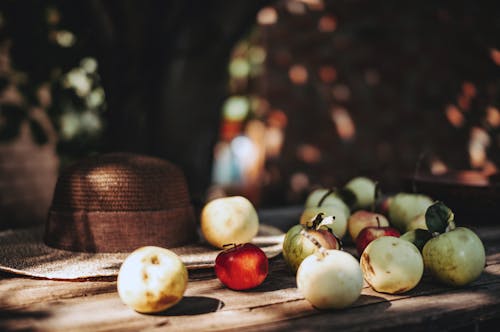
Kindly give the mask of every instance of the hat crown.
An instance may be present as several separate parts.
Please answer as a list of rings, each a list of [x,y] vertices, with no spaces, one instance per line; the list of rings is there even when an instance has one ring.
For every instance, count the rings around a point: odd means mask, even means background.
[[[121,153],[113,153],[89,158],[67,168],[59,177],[55,190],[51,210],[59,211],[141,211],[162,210],[183,207],[190,205],[189,194],[186,182],[183,173],[178,167],[167,161],[152,157]]]
[[[46,244],[61,249],[88,252],[117,252],[130,251],[145,245],[155,245],[169,248],[183,245],[192,242],[196,237],[196,229],[194,212],[190,202],[187,184],[181,170],[169,162],[157,158],[140,155],[121,153],[112,153],[85,159],[69,167],[61,173],[57,182],[52,203],[46,223],[44,240]]]

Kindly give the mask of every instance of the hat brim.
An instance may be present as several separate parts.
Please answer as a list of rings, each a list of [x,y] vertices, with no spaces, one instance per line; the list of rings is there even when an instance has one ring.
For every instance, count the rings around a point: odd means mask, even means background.
[[[75,252],[57,249],[45,245],[42,239],[44,230],[43,226],[27,229],[0,231],[0,271],[41,278],[65,280],[83,279],[101,277],[110,277],[117,276],[122,262],[131,253],[91,253]],[[198,269],[212,267],[220,250],[200,241],[196,243],[176,248],[168,248],[178,254],[188,269]],[[251,241],[257,245],[265,252],[267,257],[271,258],[281,253],[284,234],[281,230],[269,225],[260,224],[258,235]]]

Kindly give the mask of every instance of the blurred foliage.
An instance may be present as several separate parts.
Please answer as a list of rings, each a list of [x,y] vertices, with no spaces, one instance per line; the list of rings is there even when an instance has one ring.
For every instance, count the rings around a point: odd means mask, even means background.
[[[15,139],[22,121],[29,121],[32,136],[37,143],[44,144],[48,141],[47,132],[31,115],[33,109],[41,109],[47,113],[57,133],[58,151],[63,160],[71,160],[98,151],[102,143],[102,134],[104,129],[103,112],[106,108],[104,91],[101,85],[97,61],[91,56],[89,47],[90,33],[76,13],[69,8],[70,4],[63,1],[17,1],[7,0],[0,3],[0,141]]]

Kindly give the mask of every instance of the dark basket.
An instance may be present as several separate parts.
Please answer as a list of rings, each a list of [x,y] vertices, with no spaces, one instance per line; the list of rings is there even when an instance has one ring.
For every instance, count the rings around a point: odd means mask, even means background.
[[[500,183],[493,181],[494,177],[490,178],[474,171],[453,171],[442,175],[421,174],[414,177],[405,179],[405,189],[409,191],[415,190],[416,192],[426,194],[435,199],[443,202],[453,210],[455,214],[455,218],[459,224],[480,225],[491,225],[498,224],[498,219],[500,216]]]

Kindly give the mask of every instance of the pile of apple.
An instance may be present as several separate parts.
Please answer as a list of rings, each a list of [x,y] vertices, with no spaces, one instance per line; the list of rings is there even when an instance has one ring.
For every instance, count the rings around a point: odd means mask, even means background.
[[[283,257],[296,277],[297,287],[306,299],[317,308],[344,308],[354,303],[361,294],[364,279],[375,291],[393,294],[403,293],[412,289],[419,283],[425,270],[437,280],[451,286],[462,286],[474,281],[482,273],[485,263],[485,251],[481,240],[468,228],[456,227],[453,212],[441,202],[434,202],[430,197],[421,194],[401,193],[379,200],[377,184],[367,177],[356,177],[339,190],[317,189],[308,196],[299,223],[288,230],[283,241]],[[255,208],[249,200],[239,195],[212,200],[205,205],[201,214],[201,232],[208,243],[222,250],[215,259],[215,274],[226,287],[235,290],[251,289],[262,284],[268,275],[269,263],[265,253],[257,246],[249,242],[258,234],[259,220]],[[144,247],[135,251],[124,261],[118,276],[118,292],[123,302],[139,312],[157,312],[167,309],[181,300],[186,289],[188,278],[187,270],[179,257],[167,249],[156,247]],[[341,248],[344,236],[356,245],[359,259]]]
[[[287,232],[283,245],[283,256],[290,268],[296,275],[298,287],[306,299],[319,308],[342,308],[350,305],[360,296],[363,279],[376,291],[393,294],[405,293],[418,285],[425,271],[437,280],[451,286],[462,286],[474,281],[482,273],[485,263],[485,251],[481,240],[468,228],[456,227],[452,211],[441,202],[435,202],[426,195],[410,193],[400,193],[379,200],[377,184],[367,177],[358,177],[351,180],[340,190],[317,189],[308,196],[299,224],[294,226]],[[347,234],[356,246],[359,262],[349,253],[342,251],[341,239]],[[379,212],[374,212],[376,205]]]

